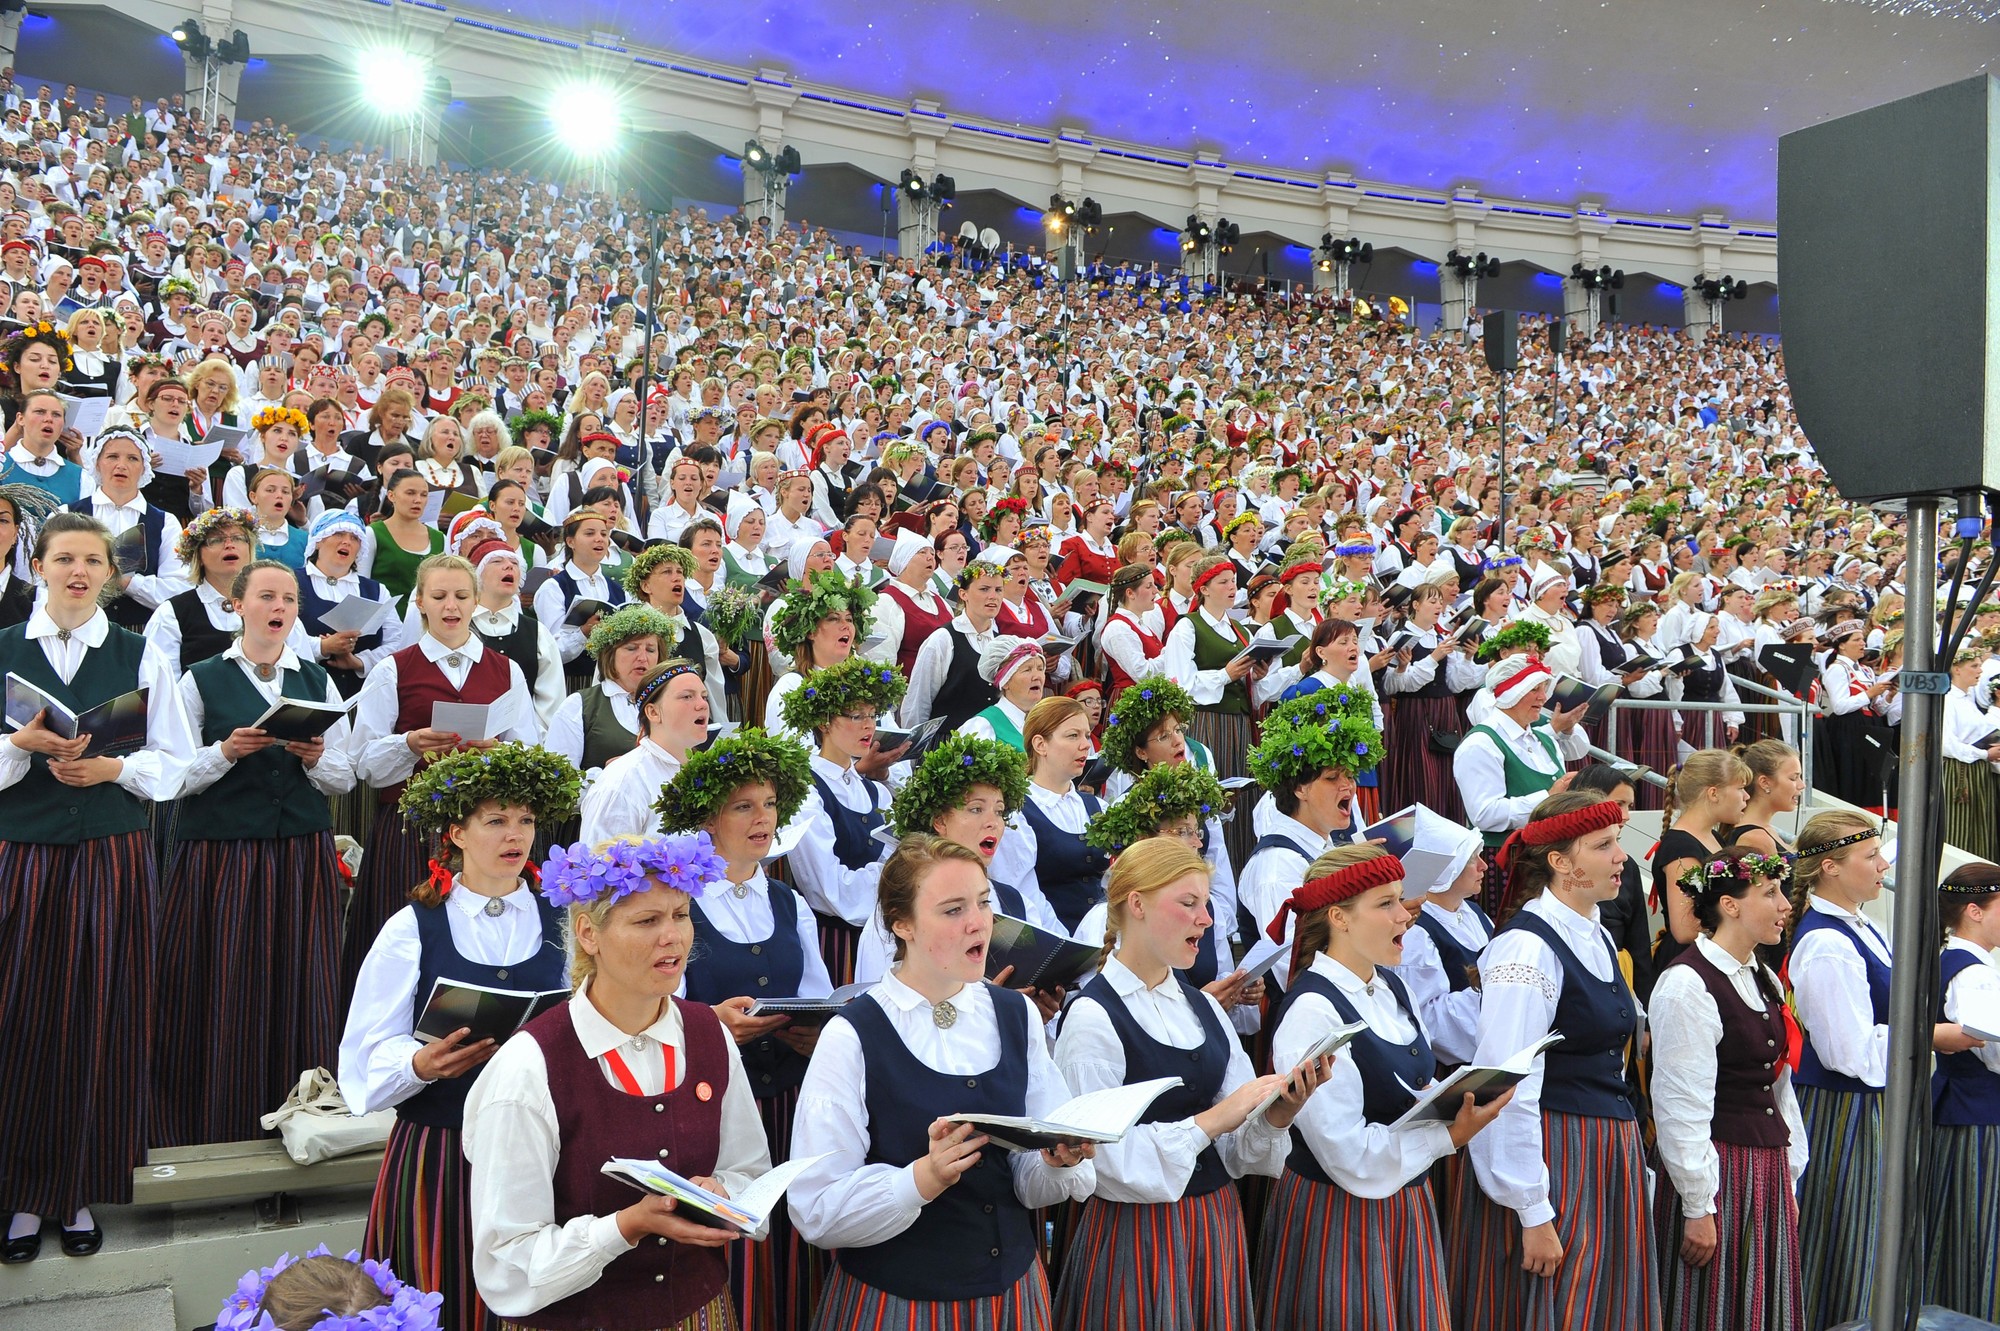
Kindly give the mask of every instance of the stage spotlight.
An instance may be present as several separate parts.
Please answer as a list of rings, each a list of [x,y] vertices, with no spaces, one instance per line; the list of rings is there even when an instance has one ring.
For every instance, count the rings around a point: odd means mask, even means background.
[[[925,186],[923,181],[916,171],[910,168],[904,168],[899,179],[899,185],[907,193],[913,197],[920,197],[924,194]]]
[[[614,151],[620,127],[620,102],[611,90],[601,84],[576,82],[555,89],[548,106],[557,142],[579,157],[594,158]]]
[[[216,60],[224,64],[247,64],[251,57],[249,40],[243,30],[234,30],[230,38],[216,44],[215,51]]]
[[[199,23],[190,19],[177,24],[172,31],[172,39],[188,57],[197,60],[205,59],[210,53],[212,48],[211,41],[204,33]]]
[[[939,174],[934,177],[930,186],[932,198],[941,204],[948,204],[954,200],[956,190],[954,178],[948,175]]]
[[[766,151],[758,140],[753,139],[746,142],[743,152],[743,157],[746,164],[753,167],[760,167],[766,164],[767,158]]]
[[[776,157],[776,167],[783,174],[788,176],[799,175],[802,171],[802,160],[796,148],[788,145],[782,148]]]
[[[407,51],[397,48],[383,48],[362,54],[358,69],[363,100],[382,116],[394,119],[406,119],[415,114],[419,108],[429,76],[427,63]]]

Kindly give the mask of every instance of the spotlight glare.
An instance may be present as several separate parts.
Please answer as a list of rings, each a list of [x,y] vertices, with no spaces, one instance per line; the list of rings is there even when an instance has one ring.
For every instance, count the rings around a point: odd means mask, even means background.
[[[408,51],[396,48],[381,48],[362,54],[358,69],[363,99],[381,115],[394,119],[406,119],[417,113],[429,75],[427,63]]]
[[[597,83],[575,82],[557,88],[550,99],[549,112],[557,142],[580,158],[594,158],[614,150],[620,127],[620,102],[609,88]]]

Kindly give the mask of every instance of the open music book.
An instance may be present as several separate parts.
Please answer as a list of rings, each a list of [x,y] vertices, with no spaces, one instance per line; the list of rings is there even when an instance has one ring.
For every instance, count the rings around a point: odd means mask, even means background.
[[[1564,1037],[1553,1031],[1542,1039],[1519,1051],[1497,1067],[1463,1066],[1444,1079],[1421,1091],[1402,1083],[1405,1089],[1419,1098],[1392,1126],[1399,1127],[1414,1123],[1431,1121],[1449,1123],[1455,1119],[1461,1107],[1464,1094],[1471,1092],[1477,1104],[1486,1105],[1526,1078],[1531,1071],[1534,1060]]]
[[[601,1172],[643,1191],[674,1199],[677,1214],[690,1222],[713,1228],[731,1229],[756,1241],[768,1237],[771,1219],[792,1182],[806,1169],[826,1158],[824,1154],[790,1159],[751,1182],[739,1197],[724,1197],[698,1185],[655,1160],[612,1158],[601,1167]]]
[[[1059,1145],[1074,1145],[1086,1142],[1109,1143],[1121,1140],[1159,1095],[1183,1082],[1176,1076],[1106,1088],[1072,1098],[1045,1117],[995,1115],[976,1113],[947,1115],[949,1122],[970,1124],[1003,1149],[1014,1152],[1040,1151]]]

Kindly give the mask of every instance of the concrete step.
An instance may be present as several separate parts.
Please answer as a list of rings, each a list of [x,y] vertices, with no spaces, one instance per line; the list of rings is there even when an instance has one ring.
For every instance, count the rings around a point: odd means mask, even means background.
[[[41,1254],[34,1263],[0,1267],[0,1327],[12,1331],[188,1331],[212,1324],[222,1303],[246,1270],[269,1264],[284,1252],[300,1254],[322,1243],[339,1255],[361,1247],[372,1187],[357,1187],[290,1198],[278,1212],[260,1203],[92,1208],[107,1236],[102,1251],[89,1258],[68,1258],[61,1252],[54,1227],[45,1230]]]
[[[63,1298],[8,1309],[5,1320],[10,1331],[176,1331],[173,1293],[168,1288],[155,1288],[119,1295]]]

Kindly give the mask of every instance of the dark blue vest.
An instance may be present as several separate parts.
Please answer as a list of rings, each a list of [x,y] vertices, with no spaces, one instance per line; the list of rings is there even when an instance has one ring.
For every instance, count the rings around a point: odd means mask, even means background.
[[[1066,928],[1073,932],[1086,914],[1104,898],[1103,877],[1109,866],[1109,856],[1087,844],[1083,836],[1063,831],[1043,814],[1031,794],[1025,801],[1021,811],[1037,838],[1037,876],[1043,894]],[[1093,795],[1079,792],[1090,819],[1101,813],[1102,805]]]
[[[541,919],[544,946],[531,957],[507,966],[488,966],[468,960],[455,948],[448,921],[448,902],[436,906],[412,905],[422,946],[411,1014],[412,1027],[420,1019],[435,981],[440,978],[489,987],[532,992],[547,992],[567,987],[568,968],[563,939],[563,915],[537,892],[532,897]],[[457,1130],[461,1127],[465,1101],[484,1064],[463,1076],[436,1081],[395,1107],[399,1118],[425,1126]]]
[[[1611,963],[1611,980],[1599,980],[1586,969],[1551,924],[1525,909],[1514,914],[1505,929],[1523,929],[1536,935],[1553,950],[1565,973],[1551,1029],[1561,1032],[1564,1040],[1544,1053],[1545,1073],[1540,1103],[1545,1109],[1576,1116],[1633,1120],[1637,1117],[1625,1071],[1626,1047],[1638,1030],[1637,1004],[1618,967],[1608,936],[1598,932]]]
[[[990,1144],[977,1164],[937,1198],[925,1204],[920,1218],[903,1232],[872,1246],[840,1248],[835,1259],[848,1274],[876,1289],[913,1301],[954,1301],[996,1295],[1007,1291],[1037,1259],[1038,1241],[1033,1215],[1016,1197],[1008,1153]],[[1000,1035],[1001,1061],[991,1070],[968,1078],[938,1073],[911,1054],[875,997],[856,1000],[837,1018],[853,1025],[864,1055],[869,1144],[866,1162],[905,1166],[929,1152],[928,1126],[943,1114],[966,1112],[1023,1115],[1028,1083],[1028,1040],[1042,1038],[1036,1012],[1023,996],[988,986]]]
[[[1272,849],[1284,850],[1299,855],[1308,867],[1316,857],[1290,837],[1279,834],[1268,834],[1260,837],[1238,877],[1238,931],[1240,937],[1254,940],[1264,933],[1247,905],[1242,902],[1241,885],[1257,855]]]
[[[159,572],[166,516],[165,510],[148,502],[141,516],[140,529],[142,536],[139,562],[133,569],[119,569],[121,573],[151,576]],[[128,595],[120,594],[105,604],[106,615],[112,622],[136,632],[143,631],[153,611]],[[94,505],[87,495],[66,506],[67,511],[94,515]]]
[[[1215,916],[1211,902],[1211,923],[1204,933],[1194,965],[1176,972],[1198,989],[1215,980],[1222,971],[1220,965],[1223,941],[1218,931],[1221,922]],[[1205,818],[1202,822],[1201,854],[1207,859],[1210,844],[1208,823]]]
[[[1855,926],[1823,912],[1809,908],[1804,912],[1792,945],[1795,952],[1800,940],[1816,930],[1833,930],[1857,952],[1865,967],[1870,994],[1871,1020],[1876,1025],[1887,1024],[1891,969],[1857,936]],[[1882,1089],[1826,1067],[1817,1054],[1808,1030],[1804,1035],[1801,1062],[1794,1076],[1795,1084],[1858,1094],[1877,1093]]]
[[[1024,921],[1029,919],[1025,899],[1016,887],[993,880],[989,880],[995,912]]]
[[[574,573],[566,567],[552,574],[552,579],[562,588],[565,612],[579,599],[579,588]],[[623,584],[616,578],[608,575],[601,566],[599,572],[606,575],[607,595],[603,598],[607,604],[616,607],[624,604],[627,598]]]
[[[1419,1032],[1410,1044],[1396,1044],[1370,1029],[1355,1038],[1344,1051],[1353,1057],[1363,1085],[1363,1116],[1369,1123],[1391,1124],[1414,1104],[1416,1096],[1404,1086],[1420,1090],[1435,1078],[1436,1060],[1418,1022],[1408,993],[1399,977],[1384,969],[1377,969],[1376,982],[1385,984]],[[1326,999],[1344,1024],[1362,1021],[1358,1011],[1335,984],[1311,970],[1302,971],[1280,1004],[1272,1027],[1279,1030],[1290,1007],[1302,993],[1315,993]],[[1287,1168],[1317,1183],[1334,1184],[1333,1178],[1324,1170],[1298,1127],[1294,1126]]]
[[[335,603],[319,596],[310,575],[302,572],[299,579],[300,601],[300,618],[310,635],[317,637],[330,633],[323,623],[323,617]],[[391,599],[379,582],[367,577],[358,577],[359,591],[363,597],[377,602]],[[357,655],[381,647],[383,640],[383,632],[379,629],[358,639],[354,650]]]
[[[1987,1068],[1975,1050],[1938,1055],[1931,1085],[1934,1122],[1941,1126],[2000,1126],[2000,1075]],[[1982,964],[1977,956],[1959,949],[1947,949],[1941,954],[1939,998],[1935,1020],[1944,1021],[1944,998],[1953,980],[1967,969]]]
[[[1138,1024],[1113,986],[1099,972],[1081,987],[1081,994],[1094,1000],[1105,1012],[1121,1044],[1125,1059],[1127,1084],[1172,1076],[1181,1078],[1183,1085],[1168,1090],[1154,1101],[1138,1121],[1145,1123],[1171,1123],[1189,1119],[1211,1107],[1219,1095],[1235,1039],[1219,1022],[1207,997],[1186,980],[1179,980],[1186,999],[1200,1021],[1204,1043],[1196,1049],[1184,1049],[1155,1040]],[[1232,1181],[1213,1142],[1201,1151],[1182,1196],[1204,1196],[1221,1189]]]
[[[804,955],[797,929],[797,908],[791,887],[779,880],[766,878],[774,925],[770,936],[758,942],[738,943],[714,927],[698,899],[691,902],[696,944],[686,969],[686,998],[713,1006],[733,997],[784,998],[798,996],[804,968]],[[738,1047],[753,1096],[765,1099],[791,1089],[802,1081],[807,1060],[770,1035]]]
[[[1420,908],[1414,923],[1431,937],[1438,951],[1440,962],[1445,972],[1450,992],[1457,993],[1471,987],[1480,954],[1461,943],[1441,919]],[[1475,902],[1468,902],[1484,926],[1490,939],[1493,931],[1491,920]]]
[[[854,812],[840,801],[829,784],[816,771],[812,778],[834,831],[834,854],[841,864],[850,870],[860,870],[882,859],[886,848],[872,833],[883,824],[879,792],[875,782],[865,782],[871,806],[866,814]]]

